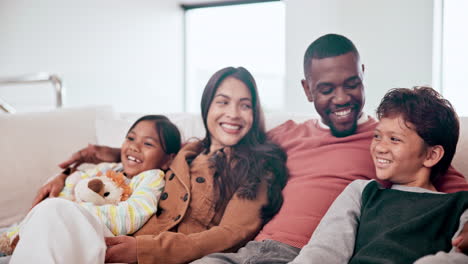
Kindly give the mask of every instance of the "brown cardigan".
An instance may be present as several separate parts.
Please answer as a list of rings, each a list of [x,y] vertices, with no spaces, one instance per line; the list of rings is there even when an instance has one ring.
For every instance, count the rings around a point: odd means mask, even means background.
[[[261,227],[262,222],[260,213],[262,206],[267,203],[267,190],[265,182],[260,185],[256,199],[252,200],[241,199],[234,195],[224,208],[215,213],[214,207],[213,178],[214,170],[210,165],[207,155],[201,154],[202,147],[200,142],[193,142],[186,145],[177,155],[165,177],[166,185],[160,200],[158,213],[154,216],[135,234],[137,241],[137,254],[139,263],[185,263],[202,257],[210,253],[228,251],[239,247],[253,237]],[[186,157],[196,157],[191,166],[187,164]]]

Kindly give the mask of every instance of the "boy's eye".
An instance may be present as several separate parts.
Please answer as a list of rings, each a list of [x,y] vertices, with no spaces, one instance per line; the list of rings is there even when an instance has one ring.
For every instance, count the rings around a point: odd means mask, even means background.
[[[130,136],[127,136],[127,140],[132,141],[134,141],[134,137]]]
[[[149,142],[145,142],[144,145],[149,146],[155,146],[153,144]]]
[[[375,139],[380,139],[380,135],[376,134],[374,134],[373,137]]]
[[[394,142],[400,142],[401,140],[400,139],[395,137],[391,137],[390,140]]]

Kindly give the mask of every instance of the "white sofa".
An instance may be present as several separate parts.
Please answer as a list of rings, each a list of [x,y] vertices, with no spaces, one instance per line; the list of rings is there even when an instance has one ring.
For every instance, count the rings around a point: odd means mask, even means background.
[[[0,227],[5,227],[23,218],[29,209],[39,187],[48,179],[61,171],[57,165],[77,150],[89,143],[107,145],[116,147],[120,145],[130,125],[143,114],[116,114],[109,105],[100,107],[72,108],[40,113],[0,114],[0,174],[2,181],[0,185]],[[205,132],[201,118],[199,114],[176,113],[167,115],[181,130],[183,139],[194,137],[202,138]],[[468,178],[468,118],[461,118],[462,130],[458,148],[453,165]],[[305,115],[277,113],[273,114],[266,114],[267,129],[270,129],[289,119],[301,122],[312,117]]]

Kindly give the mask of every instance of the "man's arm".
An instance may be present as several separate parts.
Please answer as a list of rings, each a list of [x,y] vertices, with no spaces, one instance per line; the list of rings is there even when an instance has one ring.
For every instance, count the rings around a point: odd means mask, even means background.
[[[464,176],[459,172],[455,170],[451,165],[448,170],[444,176],[440,177],[437,180],[434,184],[437,190],[441,192],[450,193],[452,193],[460,191],[468,191],[468,183]]]

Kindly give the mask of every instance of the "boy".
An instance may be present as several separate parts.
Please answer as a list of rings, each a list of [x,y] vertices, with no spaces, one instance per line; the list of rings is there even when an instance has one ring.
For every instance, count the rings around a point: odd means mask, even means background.
[[[440,251],[436,256],[429,256],[421,259],[419,263],[439,263],[440,258],[451,263],[468,263],[468,257],[452,248],[449,235],[457,235],[468,219],[468,192],[461,192],[450,194],[437,193],[433,183],[445,174],[454,156],[459,134],[459,124],[457,116],[450,103],[429,87],[418,87],[411,89],[394,89],[386,94],[376,112],[380,122],[376,128],[370,149],[372,158],[376,168],[376,175],[379,180],[387,180],[394,184],[391,189],[382,189],[376,181],[357,180],[350,184],[335,201],[320,223],[309,242],[292,263],[412,263],[422,257]]]

